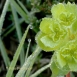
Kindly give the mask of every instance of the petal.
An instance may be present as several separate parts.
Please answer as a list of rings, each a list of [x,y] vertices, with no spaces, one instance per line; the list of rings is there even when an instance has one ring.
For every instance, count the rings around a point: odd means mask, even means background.
[[[52,20],[52,24],[48,27],[50,28],[52,32],[50,36],[52,39],[54,40],[52,41],[57,41],[63,38],[63,40],[66,34],[66,32],[62,26],[63,25],[58,24],[60,23],[55,20]],[[53,37],[51,37],[51,36],[52,36]]]
[[[65,59],[61,56],[60,52],[57,52],[57,60],[59,64],[61,67],[62,69],[66,64],[66,63]]]
[[[45,36],[40,39],[43,44],[47,47],[49,47],[53,50],[55,50],[59,48],[60,47],[59,44],[60,46],[60,41],[56,42],[53,41],[50,37],[46,35],[47,36]]]
[[[77,71],[77,63],[74,61],[70,62],[69,61],[68,65],[70,69],[70,71]]]
[[[52,49],[53,48],[49,47],[42,43],[42,41],[40,39],[45,36],[45,34],[41,32],[38,32],[35,38],[36,41],[40,48],[46,51],[51,51]]]
[[[40,24],[40,29],[43,33],[48,34],[52,33],[51,32],[50,28],[48,27],[51,25],[52,19],[50,18],[43,18]]]
[[[75,22],[72,26],[71,31],[72,29],[72,32],[76,33],[77,31],[77,21],[75,21]]]
[[[50,77],[54,77],[66,75],[69,71],[69,70],[68,66],[66,66],[62,68],[61,69],[57,61],[56,56],[57,55],[53,55],[53,56],[50,63],[51,64],[50,68],[52,71],[52,76]]]
[[[73,58],[76,63],[77,61],[77,48],[73,55]],[[77,47],[77,46],[76,45],[76,47]]]
[[[51,8],[52,15],[54,18],[58,18],[60,14],[66,11],[64,4],[60,3],[56,5],[52,5],[54,6]]]
[[[71,3],[69,1],[66,5],[66,9],[68,13],[73,13],[77,18],[77,5],[75,3]]]

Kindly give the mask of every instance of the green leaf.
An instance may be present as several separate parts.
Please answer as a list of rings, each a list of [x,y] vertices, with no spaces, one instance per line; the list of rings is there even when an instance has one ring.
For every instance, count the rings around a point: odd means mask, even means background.
[[[9,67],[8,71],[6,75],[6,77],[11,77],[15,67],[17,61],[20,54],[22,48],[25,40],[28,32],[29,31],[29,27],[30,27],[29,25],[25,31],[24,35],[23,36],[17,49],[12,61]]]

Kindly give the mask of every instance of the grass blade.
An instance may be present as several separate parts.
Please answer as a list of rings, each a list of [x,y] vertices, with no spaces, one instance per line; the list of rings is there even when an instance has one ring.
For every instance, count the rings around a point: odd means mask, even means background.
[[[15,26],[13,22],[10,26],[10,28],[6,28],[6,29],[2,34],[2,39],[12,32],[14,29],[15,31]],[[24,22],[23,18],[22,18],[20,19],[19,20],[20,25],[23,21]]]
[[[28,26],[24,34],[18,47],[12,61],[9,68],[7,73],[6,76],[7,77],[11,77],[15,66],[19,56],[23,45],[28,32],[30,26]]]
[[[45,70],[50,67],[50,64],[49,64],[47,65],[46,65],[40,69],[30,76],[31,77],[36,77]]]
[[[12,13],[14,18],[15,24],[16,29],[19,41],[20,42],[22,37],[21,26],[20,26],[17,14],[13,6],[11,4]],[[20,59],[21,67],[25,61],[25,56],[24,49],[23,46],[20,54]]]
[[[27,23],[31,23],[29,21],[29,17],[22,9],[15,1],[16,0],[11,0],[10,2],[12,5],[16,10],[22,17],[25,21]]]
[[[10,61],[6,52],[6,50],[3,44],[1,37],[0,38],[0,45],[1,53],[5,63],[6,67],[8,68],[10,64]]]
[[[34,58],[35,60],[41,51],[42,50],[38,47],[36,47],[36,50],[31,54],[33,55],[30,55],[27,59],[24,64],[18,72],[15,77],[23,77],[24,73],[28,70],[31,63],[34,63]]]
[[[2,13],[0,19],[0,34],[1,36],[1,32],[3,24],[5,18],[6,12],[7,12],[10,0],[6,0]]]
[[[25,12],[27,14],[29,14],[28,10],[27,10],[23,4],[18,0],[17,1],[18,3],[22,8]]]

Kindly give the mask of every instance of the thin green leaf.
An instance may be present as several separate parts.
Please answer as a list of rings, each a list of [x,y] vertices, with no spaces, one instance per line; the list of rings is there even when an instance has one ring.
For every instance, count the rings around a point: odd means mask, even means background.
[[[37,57],[41,51],[39,47],[36,47],[36,51],[35,49],[34,53],[31,53],[33,54],[29,56],[21,68],[18,72],[15,77],[22,77],[27,70],[32,68],[29,67],[31,63],[31,66],[34,62],[34,61]]]
[[[9,67],[10,63],[10,61],[6,52],[6,50],[3,44],[1,37],[0,38],[0,47],[1,53],[5,63],[7,69]]]
[[[36,77],[45,70],[50,67],[50,64],[46,65],[45,66],[41,68],[33,74],[29,77]]]
[[[16,10],[22,17],[22,19],[23,17],[26,23],[31,23],[29,21],[29,17],[22,9],[15,1],[16,0],[12,0],[9,2],[13,5],[11,6],[14,6]]]
[[[7,77],[11,77],[15,66],[19,56],[23,45],[28,32],[30,26],[28,26],[24,34],[18,47],[12,61],[9,68],[7,73],[6,76]]]
[[[18,37],[19,41],[20,42],[22,38],[21,26],[20,26],[17,14],[15,8],[11,5],[12,12],[14,17],[15,25]],[[24,49],[23,47],[20,55],[20,60],[21,66],[22,66],[25,60],[25,54],[24,56],[25,52],[24,54]]]
[[[1,33],[1,32],[3,24],[5,18],[6,12],[7,12],[10,0],[6,0],[2,13],[0,19],[0,35]]]

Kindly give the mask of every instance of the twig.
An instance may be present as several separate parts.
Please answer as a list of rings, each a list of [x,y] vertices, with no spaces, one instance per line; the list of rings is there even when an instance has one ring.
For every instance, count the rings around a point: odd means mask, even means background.
[[[72,77],[70,75],[70,71],[66,76],[67,77]]]

